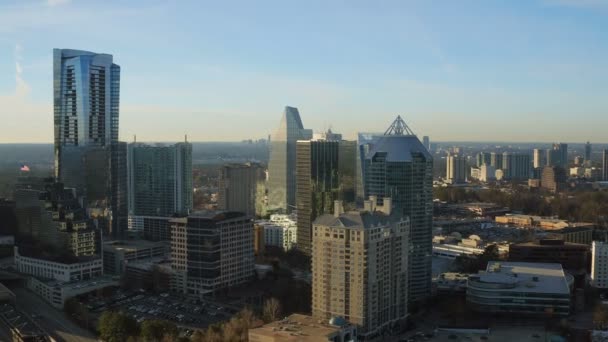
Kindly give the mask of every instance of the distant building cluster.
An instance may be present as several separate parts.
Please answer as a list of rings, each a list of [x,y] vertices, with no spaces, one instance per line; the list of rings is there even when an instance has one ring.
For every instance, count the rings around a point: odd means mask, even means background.
[[[598,189],[608,187],[608,150],[603,151],[601,165],[593,157],[592,143],[586,142],[582,153],[569,152],[568,144],[534,145],[527,149],[510,146],[490,146],[472,151],[459,146],[439,150],[427,135],[420,140],[399,115],[384,132],[362,132],[353,141],[330,129],[316,133],[305,127],[298,108],[285,106],[278,127],[268,139],[269,164],[251,157],[244,162],[219,162],[217,180],[210,191],[217,200],[205,210],[195,206],[192,145],[185,136],[183,142],[157,144],[119,141],[120,68],[111,55],[57,48],[53,53],[54,133],[55,176],[47,179],[30,178],[24,168],[15,187],[13,202],[1,201],[0,208],[16,213],[15,236],[0,237],[0,246],[14,246],[14,267],[26,280],[28,288],[58,309],[70,298],[116,286],[169,292],[195,301],[250,285],[278,254],[310,258],[311,270],[300,277],[311,285],[311,315],[292,315],[248,331],[250,341],[316,340],[347,341],[383,339],[391,333],[405,329],[412,308],[423,308],[436,291],[463,292],[469,307],[484,314],[568,316],[573,309],[572,289],[589,273],[592,287],[608,289],[608,246],[596,240],[598,223],[577,223],[555,218],[509,213],[510,209],[493,203],[433,202],[433,186],[453,188],[518,183],[537,189],[548,199],[581,183],[593,182]],[[474,273],[435,272],[433,259],[475,265]],[[433,181],[435,165],[433,155],[445,156],[445,176]],[[509,233],[482,233],[495,228],[509,229]],[[7,304],[1,304],[0,318],[9,315]],[[476,227],[462,236],[455,229]],[[519,240],[503,238],[514,231]],[[433,223],[434,212],[441,218]],[[481,260],[483,266],[471,264]]]

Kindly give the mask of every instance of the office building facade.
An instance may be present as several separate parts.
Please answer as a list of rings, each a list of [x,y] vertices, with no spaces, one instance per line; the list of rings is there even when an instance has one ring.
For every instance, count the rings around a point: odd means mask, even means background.
[[[530,176],[531,172],[531,168],[530,155],[526,154],[518,153],[504,152],[502,156],[503,157],[502,168],[504,174],[504,178],[508,180],[527,180]]]
[[[252,216],[256,216],[256,197],[259,183],[265,181],[265,170],[260,164],[254,163],[247,163],[243,164],[230,164],[220,167],[219,178],[218,209],[222,210],[243,212],[247,215]]]
[[[542,168],[547,165],[547,151],[543,149],[538,149],[538,148],[533,150],[533,166],[535,169],[540,168]]]
[[[476,165],[477,167],[481,167],[483,165],[491,165],[491,153],[487,152],[479,152],[476,156]]]
[[[18,272],[45,279],[51,279],[63,282],[81,281],[91,279],[103,275],[103,262],[101,258],[87,258],[71,262],[64,262],[26,256],[21,254],[19,248],[15,246],[14,254],[15,266]]]
[[[271,210],[291,212],[295,207],[296,203],[296,183],[294,170],[296,162],[296,142],[299,140],[308,140],[312,138],[312,131],[304,128],[297,108],[291,107],[285,107],[279,127],[272,138],[270,146],[270,154],[268,170],[268,180],[267,184],[268,196],[268,204]]]
[[[491,166],[498,170],[502,169],[503,167],[502,162],[503,164],[503,159],[502,154],[496,152],[492,152],[490,153],[490,157],[491,163],[490,161]]]
[[[448,154],[446,158],[446,179],[448,183],[453,184],[458,184],[465,183],[467,178],[467,163],[466,158],[461,156],[457,155]]]
[[[570,311],[570,282],[561,265],[556,263],[499,262],[495,261],[489,261],[486,271],[481,271],[476,275],[469,276],[466,297],[468,305],[476,311],[484,313],[494,313],[537,316],[567,317]]]
[[[568,167],[568,144],[562,143],[553,144],[552,148],[547,150],[547,166],[559,166],[565,169]]]
[[[557,239],[543,239],[536,242],[532,242],[513,244],[509,245],[509,261],[526,262],[555,263],[561,264],[563,268],[574,274],[585,274],[588,268],[589,256],[589,246],[584,244],[570,243]]]
[[[340,200],[350,205],[354,205],[356,188],[355,190],[356,145],[355,141],[331,140],[321,140],[298,141],[296,149],[296,202],[298,231],[297,236],[298,240],[297,247],[306,254],[310,254],[312,239],[312,223],[314,219],[324,213],[330,213],[333,209],[334,200]]]
[[[604,289],[608,288],[608,243],[600,241],[593,241],[592,246],[592,250],[591,275],[590,273],[591,281],[591,285],[597,288]]]
[[[97,255],[98,240],[100,236],[94,228],[93,223],[87,218],[85,210],[80,205],[72,189],[66,189],[62,183],[54,182],[51,177],[46,182],[42,190],[37,189],[19,188],[14,191],[15,207],[19,234],[26,236],[44,244],[54,251],[47,251],[53,254],[59,254],[68,251],[75,257]]]
[[[433,177],[433,158],[399,116],[384,135],[376,140],[364,157],[363,174],[365,193],[367,197],[376,195],[381,205],[384,197],[391,197],[396,211],[401,215],[409,218],[411,223],[409,267],[409,301],[417,302],[430,296],[431,284],[432,229],[433,209],[432,187]]]
[[[566,182],[567,178],[565,169],[559,166],[547,166],[543,168],[541,180],[541,186],[542,188],[554,193],[560,192],[566,188]]]
[[[141,238],[152,241],[171,241],[171,225],[170,221],[173,217],[149,216],[129,216],[128,221],[128,233],[129,237]]]
[[[176,214],[186,214],[192,210],[193,196],[192,173],[192,145],[187,142],[170,145],[150,145],[139,143],[130,143],[128,149],[128,181],[129,189],[128,193],[129,215],[136,216],[159,216],[164,217]]]
[[[254,275],[254,261],[253,222],[251,218],[242,213],[234,212],[216,211],[218,212],[196,212],[186,217],[172,219],[171,257],[173,274],[171,282],[171,287],[173,291],[195,297],[200,297],[218,290],[248,282]]]
[[[143,240],[115,240],[111,241],[105,241],[103,245],[103,257],[104,273],[115,275],[119,275],[123,273],[128,263],[135,262],[147,261],[157,258],[168,258],[170,251],[170,246],[169,242],[154,242]]]

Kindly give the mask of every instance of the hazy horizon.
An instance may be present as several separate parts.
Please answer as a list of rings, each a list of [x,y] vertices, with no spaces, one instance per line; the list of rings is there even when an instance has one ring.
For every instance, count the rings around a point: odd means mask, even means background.
[[[534,0],[523,2],[464,2],[388,1],[380,4],[360,1],[287,3],[279,1],[217,3],[190,1],[108,1],[97,3],[63,0],[13,0],[0,4],[0,110],[4,119],[0,129],[0,143],[53,143],[52,71],[52,48],[71,48],[111,54],[121,67],[120,140],[130,141],[135,134],[139,141],[177,141],[187,133],[190,141],[223,142],[265,138],[277,128],[284,105],[298,106],[305,127],[319,132],[331,128],[352,140],[358,131],[384,131],[399,114],[419,137],[429,135],[432,141],[463,142],[597,142],[606,140],[602,127],[608,126],[608,1]]]

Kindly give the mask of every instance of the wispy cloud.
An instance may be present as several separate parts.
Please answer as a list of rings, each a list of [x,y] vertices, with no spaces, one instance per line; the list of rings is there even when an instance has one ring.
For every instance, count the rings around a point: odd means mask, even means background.
[[[21,45],[17,44],[14,49],[15,69],[15,79],[16,83],[15,96],[20,97],[25,97],[29,93],[30,87],[26,82],[23,77],[22,58],[21,54],[23,49]]]
[[[50,103],[36,103],[31,101],[30,96],[30,87],[26,80],[23,65],[23,48],[20,44],[16,44],[14,48],[13,55],[15,66],[15,83],[14,90],[6,94],[0,94],[0,105],[3,115],[8,113],[8,119],[4,121],[0,128],[0,141],[11,142],[26,142],[31,141],[42,142],[51,141],[52,137],[52,117],[49,113],[53,110]],[[27,123],[29,132],[26,136],[23,129],[25,123]]]

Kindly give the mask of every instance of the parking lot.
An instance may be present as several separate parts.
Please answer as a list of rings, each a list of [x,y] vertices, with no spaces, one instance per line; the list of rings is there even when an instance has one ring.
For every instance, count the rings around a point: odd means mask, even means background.
[[[115,294],[104,299],[96,299],[92,296],[87,302],[87,306],[92,313],[100,315],[103,311],[110,310],[120,310],[130,315],[140,323],[146,320],[157,319],[171,321],[181,328],[188,329],[202,329],[213,323],[229,320],[236,312],[235,310],[210,301],[203,301],[173,294],[165,293],[159,295],[147,293],[140,291],[130,291],[116,290]]]

